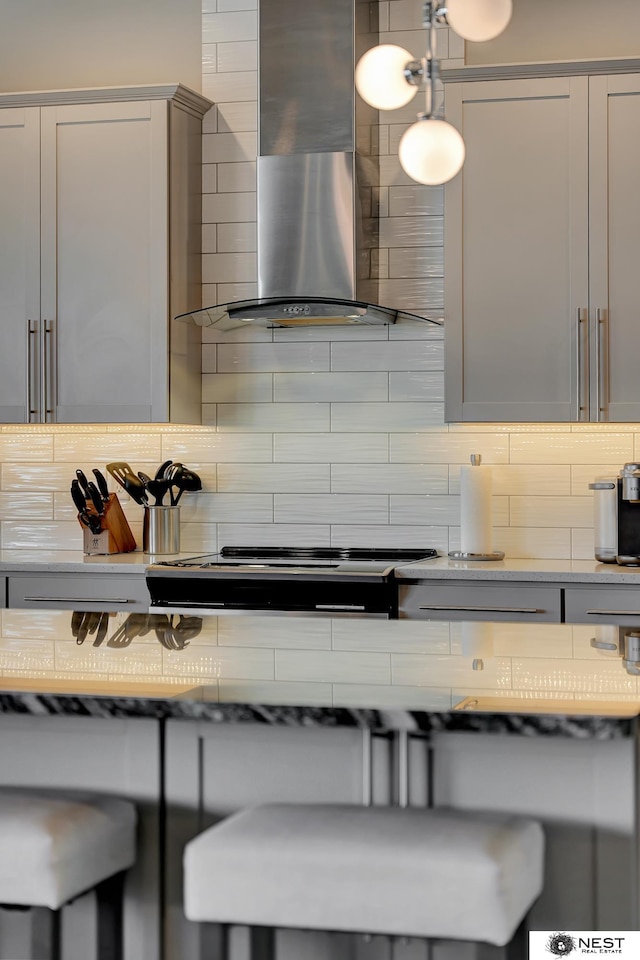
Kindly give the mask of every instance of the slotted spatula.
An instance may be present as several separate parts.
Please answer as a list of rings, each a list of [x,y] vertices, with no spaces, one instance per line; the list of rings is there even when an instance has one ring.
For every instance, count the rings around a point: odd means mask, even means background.
[[[148,503],[144,484],[140,479],[133,471],[129,464],[125,462],[113,462],[106,465],[106,469],[131,497],[137,503],[143,505]]]

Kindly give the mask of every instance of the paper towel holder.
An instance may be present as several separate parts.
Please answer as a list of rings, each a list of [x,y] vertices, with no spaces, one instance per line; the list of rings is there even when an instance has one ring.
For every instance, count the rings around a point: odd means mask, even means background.
[[[503,551],[477,552],[470,552],[459,550],[448,552],[449,559],[464,561],[498,561],[503,560],[505,555]],[[472,454],[470,458],[472,466],[479,466],[481,462],[481,454]]]

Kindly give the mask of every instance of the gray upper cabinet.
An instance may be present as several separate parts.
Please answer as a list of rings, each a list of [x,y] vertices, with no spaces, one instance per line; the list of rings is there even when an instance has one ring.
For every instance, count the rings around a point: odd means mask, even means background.
[[[200,333],[171,317],[200,306],[201,119],[210,102],[179,85],[0,96],[0,321],[5,349],[0,357],[0,422],[200,422]]]
[[[633,421],[640,419],[640,381],[635,370],[640,341],[637,313],[640,300],[639,241],[640,196],[634,185],[640,160],[640,75],[567,76],[449,83],[446,88],[447,117],[465,136],[467,154],[464,169],[445,189],[445,418],[450,421]]]

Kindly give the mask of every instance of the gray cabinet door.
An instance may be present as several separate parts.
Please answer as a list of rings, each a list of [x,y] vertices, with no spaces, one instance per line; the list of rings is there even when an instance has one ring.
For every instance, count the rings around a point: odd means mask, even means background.
[[[467,157],[462,172],[446,187],[445,202],[445,412],[446,420],[481,421],[567,421],[588,418],[588,381],[586,341],[586,310],[588,306],[588,146],[587,77],[464,83],[447,86],[447,118],[464,134]]]
[[[561,590],[559,586],[540,586],[520,583],[496,585],[486,581],[470,583],[426,581],[414,584],[401,584],[399,588],[399,615],[401,619],[461,621],[562,622]]]
[[[11,423],[30,422],[29,408],[38,406],[37,390],[38,382],[36,363],[38,325],[40,312],[39,291],[39,231],[40,225],[39,108],[15,108],[0,111],[0,327],[3,347],[0,351],[0,422]],[[31,328],[31,347],[27,343]]]
[[[149,607],[149,596],[144,574],[112,575],[95,576],[82,574],[63,574],[17,574],[8,576],[7,605],[11,608],[52,609],[75,609],[87,611],[102,611],[147,612]]]
[[[590,289],[592,340],[592,388],[591,420],[640,421],[640,380],[638,376],[638,357],[640,353],[640,196],[637,173],[640,169],[640,75],[635,75],[591,77],[589,83],[590,195],[589,199]]]
[[[168,236],[167,101],[138,101],[134,102],[51,106],[42,109],[42,316],[45,327],[45,361],[48,419],[59,422],[145,422],[154,419],[153,399],[156,380],[165,394],[168,381]]]

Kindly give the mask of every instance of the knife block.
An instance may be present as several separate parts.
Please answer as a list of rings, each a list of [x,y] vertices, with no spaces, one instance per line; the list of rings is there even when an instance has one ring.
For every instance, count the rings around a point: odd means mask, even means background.
[[[104,505],[104,510],[101,520],[101,533],[93,534],[90,529],[83,525],[83,551],[85,555],[101,555],[131,552],[136,549],[136,542],[116,494],[111,492],[108,500]],[[98,513],[92,503],[87,503],[87,513],[95,515]]]

